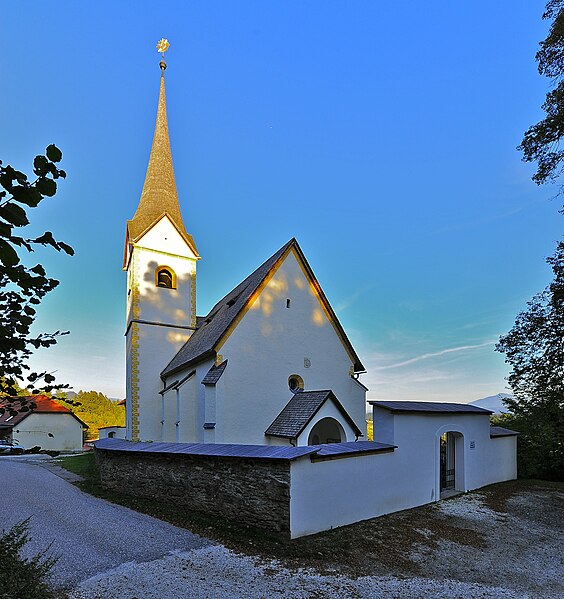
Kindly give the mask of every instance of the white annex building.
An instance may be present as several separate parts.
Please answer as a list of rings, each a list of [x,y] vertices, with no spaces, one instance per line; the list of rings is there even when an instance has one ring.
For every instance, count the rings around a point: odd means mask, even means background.
[[[472,405],[450,403],[373,401],[374,441],[366,440],[366,388],[358,378],[365,370],[295,238],[287,242],[203,316],[196,316],[196,270],[200,255],[183,222],[175,183],[168,131],[163,60],[155,132],[146,177],[137,211],[127,224],[123,268],[127,272],[126,377],[126,440],[107,438],[96,442],[104,485],[140,495],[173,499],[177,504],[281,531],[296,537],[434,501],[452,492],[462,492],[516,477],[516,433],[489,425],[490,412]]]

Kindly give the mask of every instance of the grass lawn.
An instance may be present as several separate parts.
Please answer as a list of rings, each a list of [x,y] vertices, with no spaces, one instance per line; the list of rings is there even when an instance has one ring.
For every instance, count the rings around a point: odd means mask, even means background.
[[[487,531],[469,525],[464,519],[443,517],[435,503],[373,519],[318,534],[289,541],[263,530],[239,525],[217,517],[190,511],[183,507],[104,490],[99,481],[93,452],[81,455],[63,458],[56,463],[85,478],[76,485],[84,491],[109,501],[158,518],[218,542],[238,553],[262,557],[266,560],[276,559],[291,568],[312,567],[320,572],[331,573],[338,571],[354,576],[370,574],[402,576],[426,575],[424,569],[430,567],[412,558],[413,550],[428,547],[430,552],[434,551],[441,541],[458,544],[474,551],[486,551],[491,542]],[[564,484],[530,480],[518,480],[489,486],[466,496],[477,495],[485,507],[500,513],[508,511],[508,501],[517,494],[538,493],[560,495],[564,489]]]

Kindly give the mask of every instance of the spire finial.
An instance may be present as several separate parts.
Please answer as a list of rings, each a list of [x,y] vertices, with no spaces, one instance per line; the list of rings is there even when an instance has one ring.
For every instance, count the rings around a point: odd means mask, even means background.
[[[164,54],[170,46],[170,44],[166,38],[162,38],[157,44],[156,48],[161,54],[162,59],[159,64],[164,76],[164,70],[168,67],[164,59]]]

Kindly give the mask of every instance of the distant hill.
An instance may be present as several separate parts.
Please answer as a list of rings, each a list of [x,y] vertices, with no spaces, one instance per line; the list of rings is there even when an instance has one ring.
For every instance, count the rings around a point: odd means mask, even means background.
[[[86,432],[86,439],[97,439],[99,435],[99,429],[103,427],[112,426],[125,426],[125,409],[124,405],[117,405],[117,401],[113,401],[103,394],[95,391],[79,391],[78,393],[70,392],[59,394],[59,401],[74,413],[90,427]],[[66,395],[66,400],[61,396]]]
[[[503,398],[513,397],[511,394],[503,393],[498,393],[498,394],[490,396],[470,402],[469,404],[486,409],[498,414],[501,413],[508,413],[509,411],[507,407],[503,403]]]

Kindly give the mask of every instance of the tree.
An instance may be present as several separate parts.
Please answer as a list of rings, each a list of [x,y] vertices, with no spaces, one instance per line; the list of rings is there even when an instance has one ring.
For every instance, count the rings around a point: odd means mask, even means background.
[[[54,144],[47,146],[45,155],[36,156],[33,163],[33,172],[36,178],[31,183],[25,174],[0,161],[0,397],[18,395],[18,382],[32,393],[47,392],[66,385],[55,385],[55,377],[49,372],[32,372],[27,363],[34,349],[51,346],[56,343],[57,337],[69,333],[59,331],[32,336],[29,331],[36,317],[36,309],[43,298],[59,284],[57,280],[48,277],[43,266],[39,264],[30,267],[22,264],[19,252],[32,253],[37,246],[49,246],[70,255],[74,254],[73,249],[65,243],[54,239],[53,234],[48,231],[37,237],[30,238],[18,235],[14,231],[30,224],[27,211],[37,207],[44,198],[54,196],[57,189],[57,179],[66,177],[65,171],[58,168],[57,164],[62,158],[62,152]]]
[[[537,170],[532,179],[538,184],[555,180],[562,172],[564,168],[564,150],[560,148],[560,141],[564,135],[564,0],[550,0],[546,6],[543,19],[553,19],[548,35],[544,41],[540,43],[540,49],[536,55],[539,73],[549,78],[554,86],[552,90],[547,93],[545,101],[542,107],[546,114],[545,118],[527,130],[518,149],[523,152],[523,161],[537,162]]]
[[[514,414],[509,424],[522,433],[519,442],[519,459],[520,473],[528,478],[533,476],[559,480],[564,479],[564,242],[559,242],[555,254],[546,260],[552,267],[554,279],[544,291],[534,296],[525,309],[518,315],[511,331],[500,339],[495,349],[505,354],[505,360],[512,368],[508,381],[515,397],[503,401]]]
[[[100,428],[110,426],[125,426],[125,406],[118,404],[110,399],[105,395],[96,391],[81,391],[71,398],[66,397],[63,393],[58,393],[55,399],[60,403],[62,403],[88,425],[87,439],[98,438]]]

